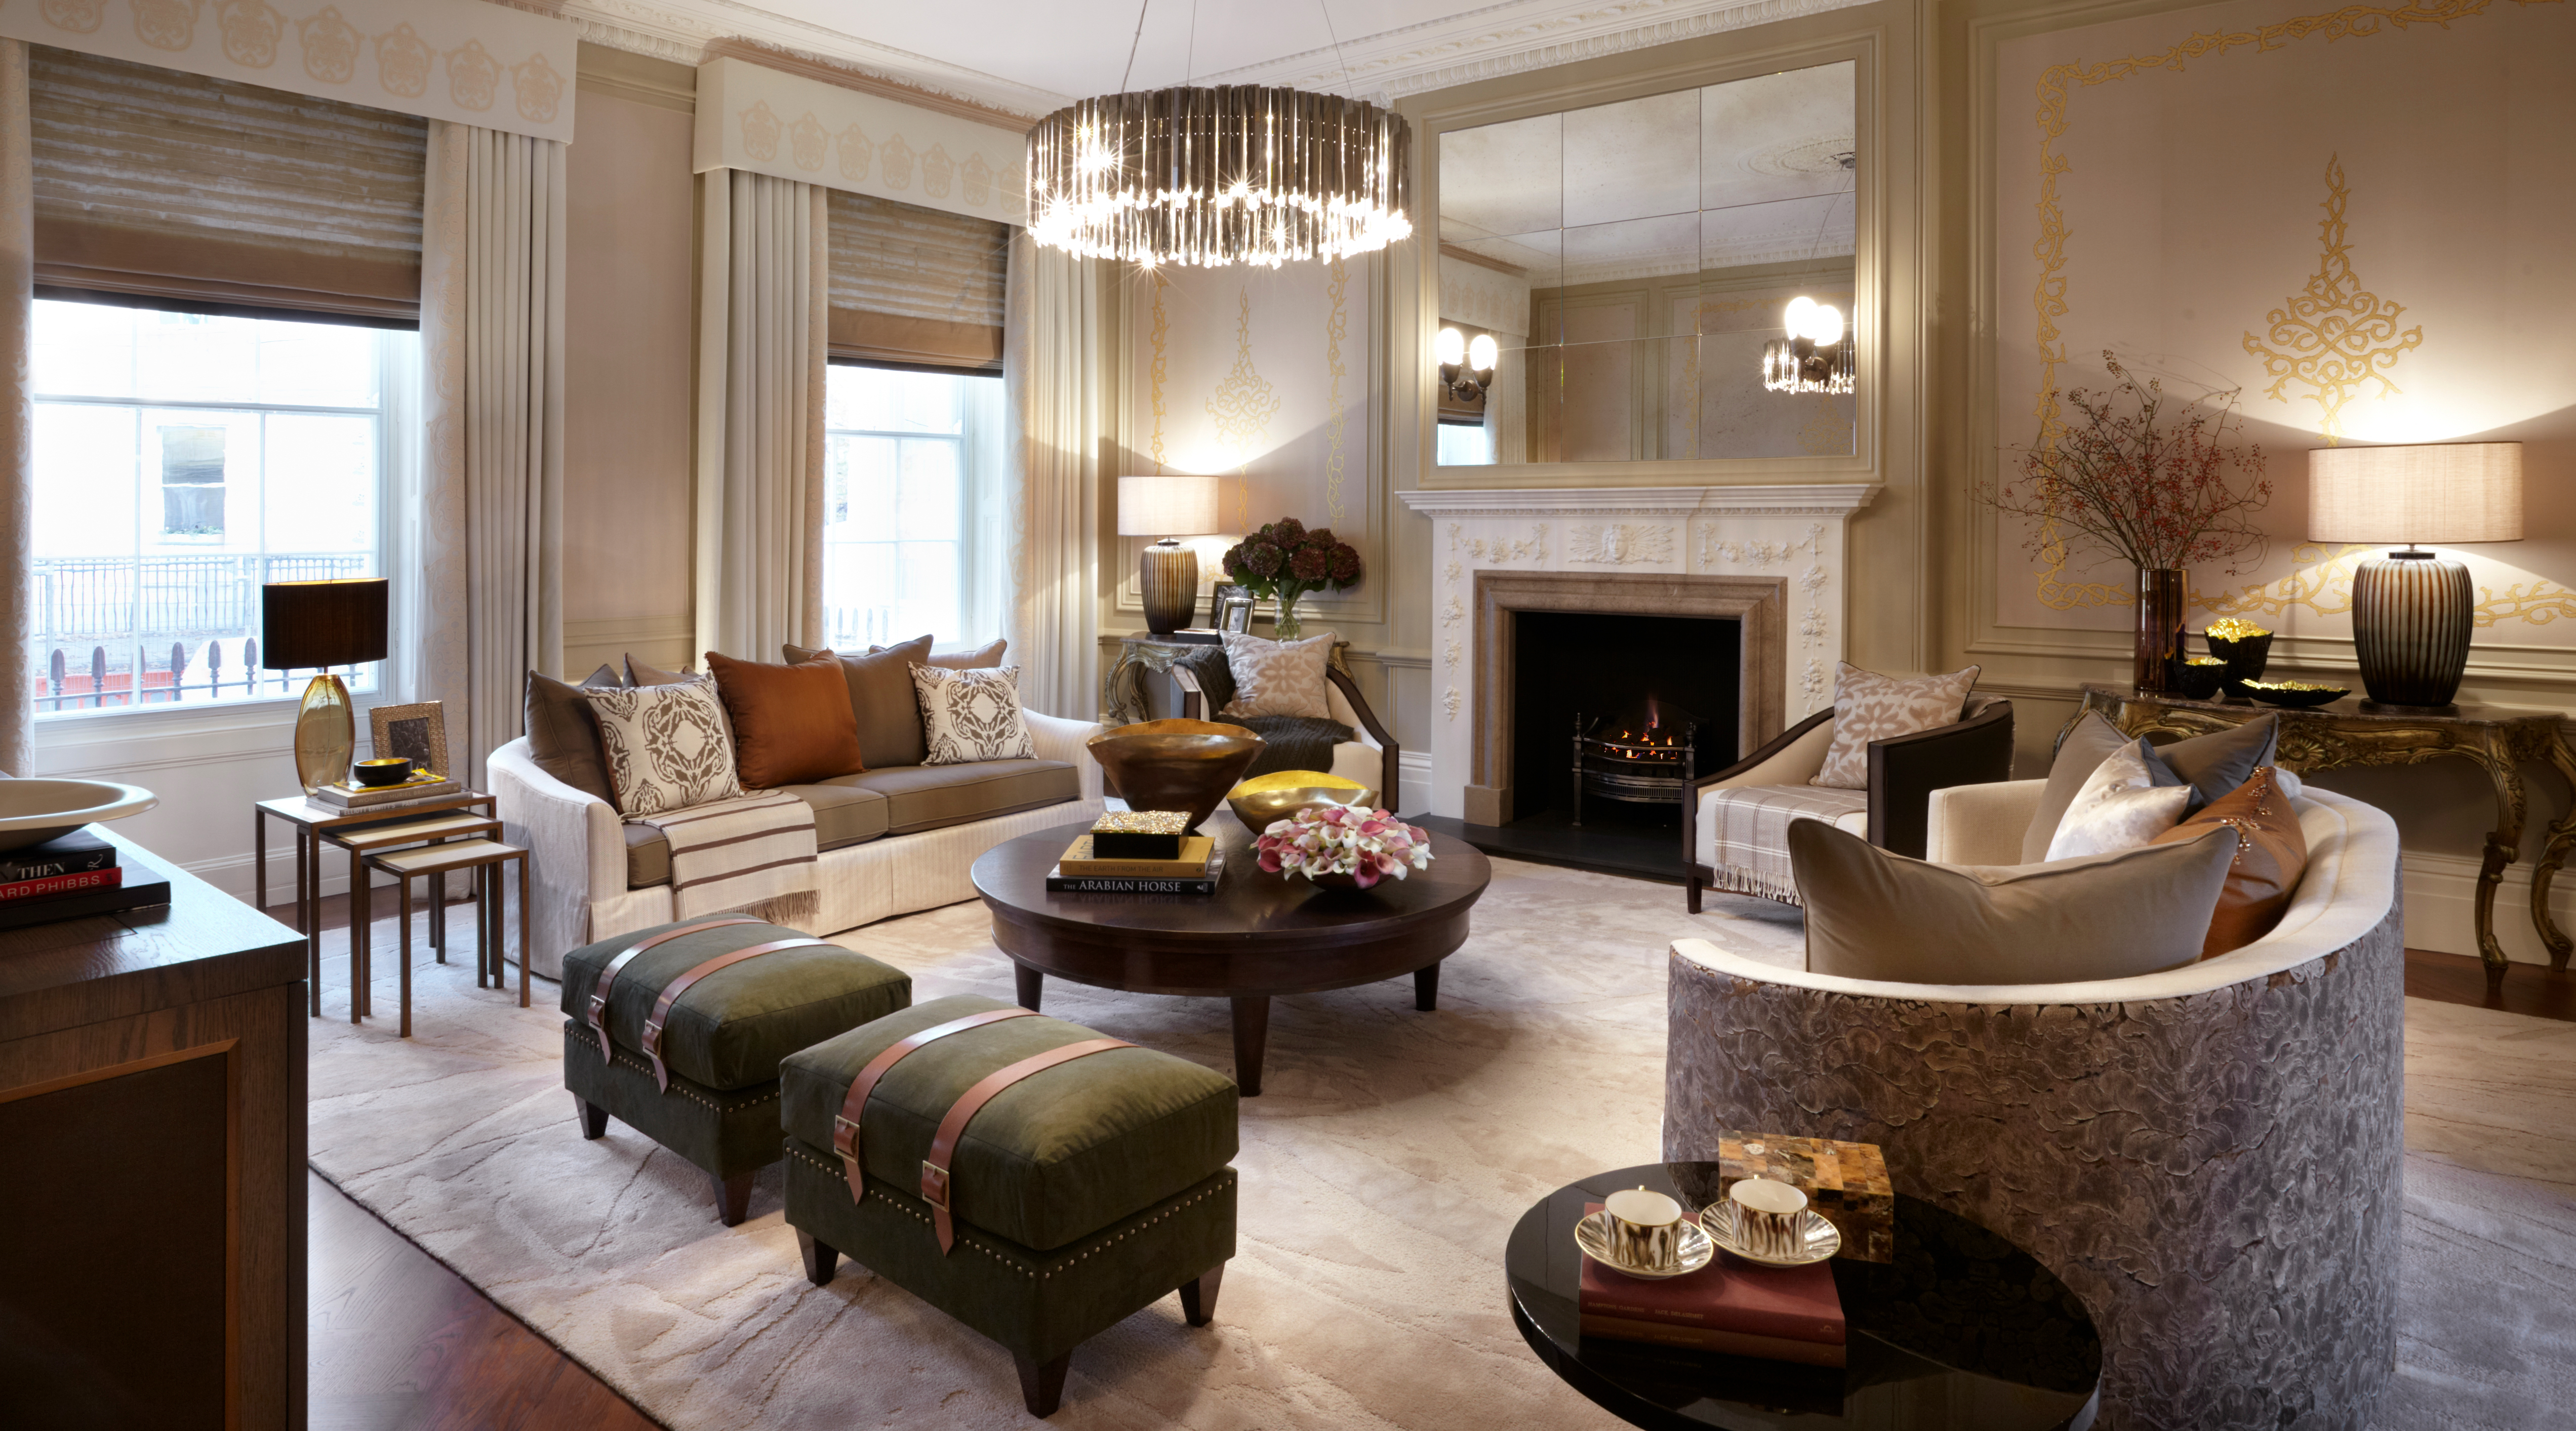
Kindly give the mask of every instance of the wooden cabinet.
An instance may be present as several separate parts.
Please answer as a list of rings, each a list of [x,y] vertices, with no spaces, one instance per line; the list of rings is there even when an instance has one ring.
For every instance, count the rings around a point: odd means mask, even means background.
[[[112,833],[131,878],[146,864],[169,878],[171,904],[0,932],[0,1313],[0,1396],[11,1424],[68,1428],[301,1428],[305,1406],[306,1032],[302,936]]]

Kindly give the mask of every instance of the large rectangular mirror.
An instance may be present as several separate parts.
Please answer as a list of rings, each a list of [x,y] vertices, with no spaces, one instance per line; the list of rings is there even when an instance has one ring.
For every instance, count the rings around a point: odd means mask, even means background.
[[[1850,455],[1854,449],[1852,374],[1856,180],[1855,65],[1847,61],[1444,133],[1438,139],[1440,323],[1464,358],[1443,372],[1437,462],[1458,465]],[[1790,305],[1803,297],[1801,334],[1788,332]]]

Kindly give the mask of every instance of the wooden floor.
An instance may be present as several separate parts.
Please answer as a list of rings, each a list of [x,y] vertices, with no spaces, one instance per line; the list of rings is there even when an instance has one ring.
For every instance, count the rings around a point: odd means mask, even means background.
[[[617,1393],[318,1175],[310,1175],[310,1426],[316,1431],[427,1431],[431,1428],[578,1428],[582,1431],[627,1431],[656,1425]],[[2500,991],[2491,992],[2478,958],[2409,949],[2405,974],[2407,996],[2576,1022],[2576,972],[2554,973],[2541,966],[2513,964]],[[325,927],[346,926],[346,899],[325,900]]]

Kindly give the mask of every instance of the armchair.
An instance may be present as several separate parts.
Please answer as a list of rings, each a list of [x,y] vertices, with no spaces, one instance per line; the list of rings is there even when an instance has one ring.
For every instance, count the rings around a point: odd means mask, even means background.
[[[1400,746],[1372,711],[1351,675],[1336,666],[1326,666],[1327,696],[1331,719],[1353,729],[1357,739],[1335,745],[1329,773],[1375,787],[1382,806],[1393,811],[1400,800]],[[1208,700],[1195,672],[1187,664],[1175,662],[1169,672],[1180,695],[1180,716],[1187,719],[1205,720],[1217,718],[1207,714]],[[1254,717],[1246,724],[1257,730],[1262,718]]]
[[[1682,832],[1687,911],[1700,913],[1704,888],[1751,894],[1794,905],[1800,903],[1788,862],[1786,829],[1797,818],[1825,819],[1895,853],[1921,858],[1926,852],[1929,804],[1936,789],[2009,780],[2013,753],[2012,706],[2001,697],[1971,693],[1956,723],[1868,744],[1868,787],[1856,790],[1810,785],[1832,743],[1835,713],[1830,707],[1797,724],[1743,760],[1684,788]]]

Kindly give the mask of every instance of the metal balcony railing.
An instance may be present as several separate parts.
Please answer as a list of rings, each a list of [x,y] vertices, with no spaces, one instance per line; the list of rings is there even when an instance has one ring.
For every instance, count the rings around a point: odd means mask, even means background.
[[[34,565],[36,636],[31,656],[38,665],[38,713],[119,708],[191,700],[223,700],[294,694],[302,680],[259,668],[256,633],[260,622],[260,586],[269,582],[365,576],[372,559],[368,553],[294,553],[121,558],[39,558]]]

